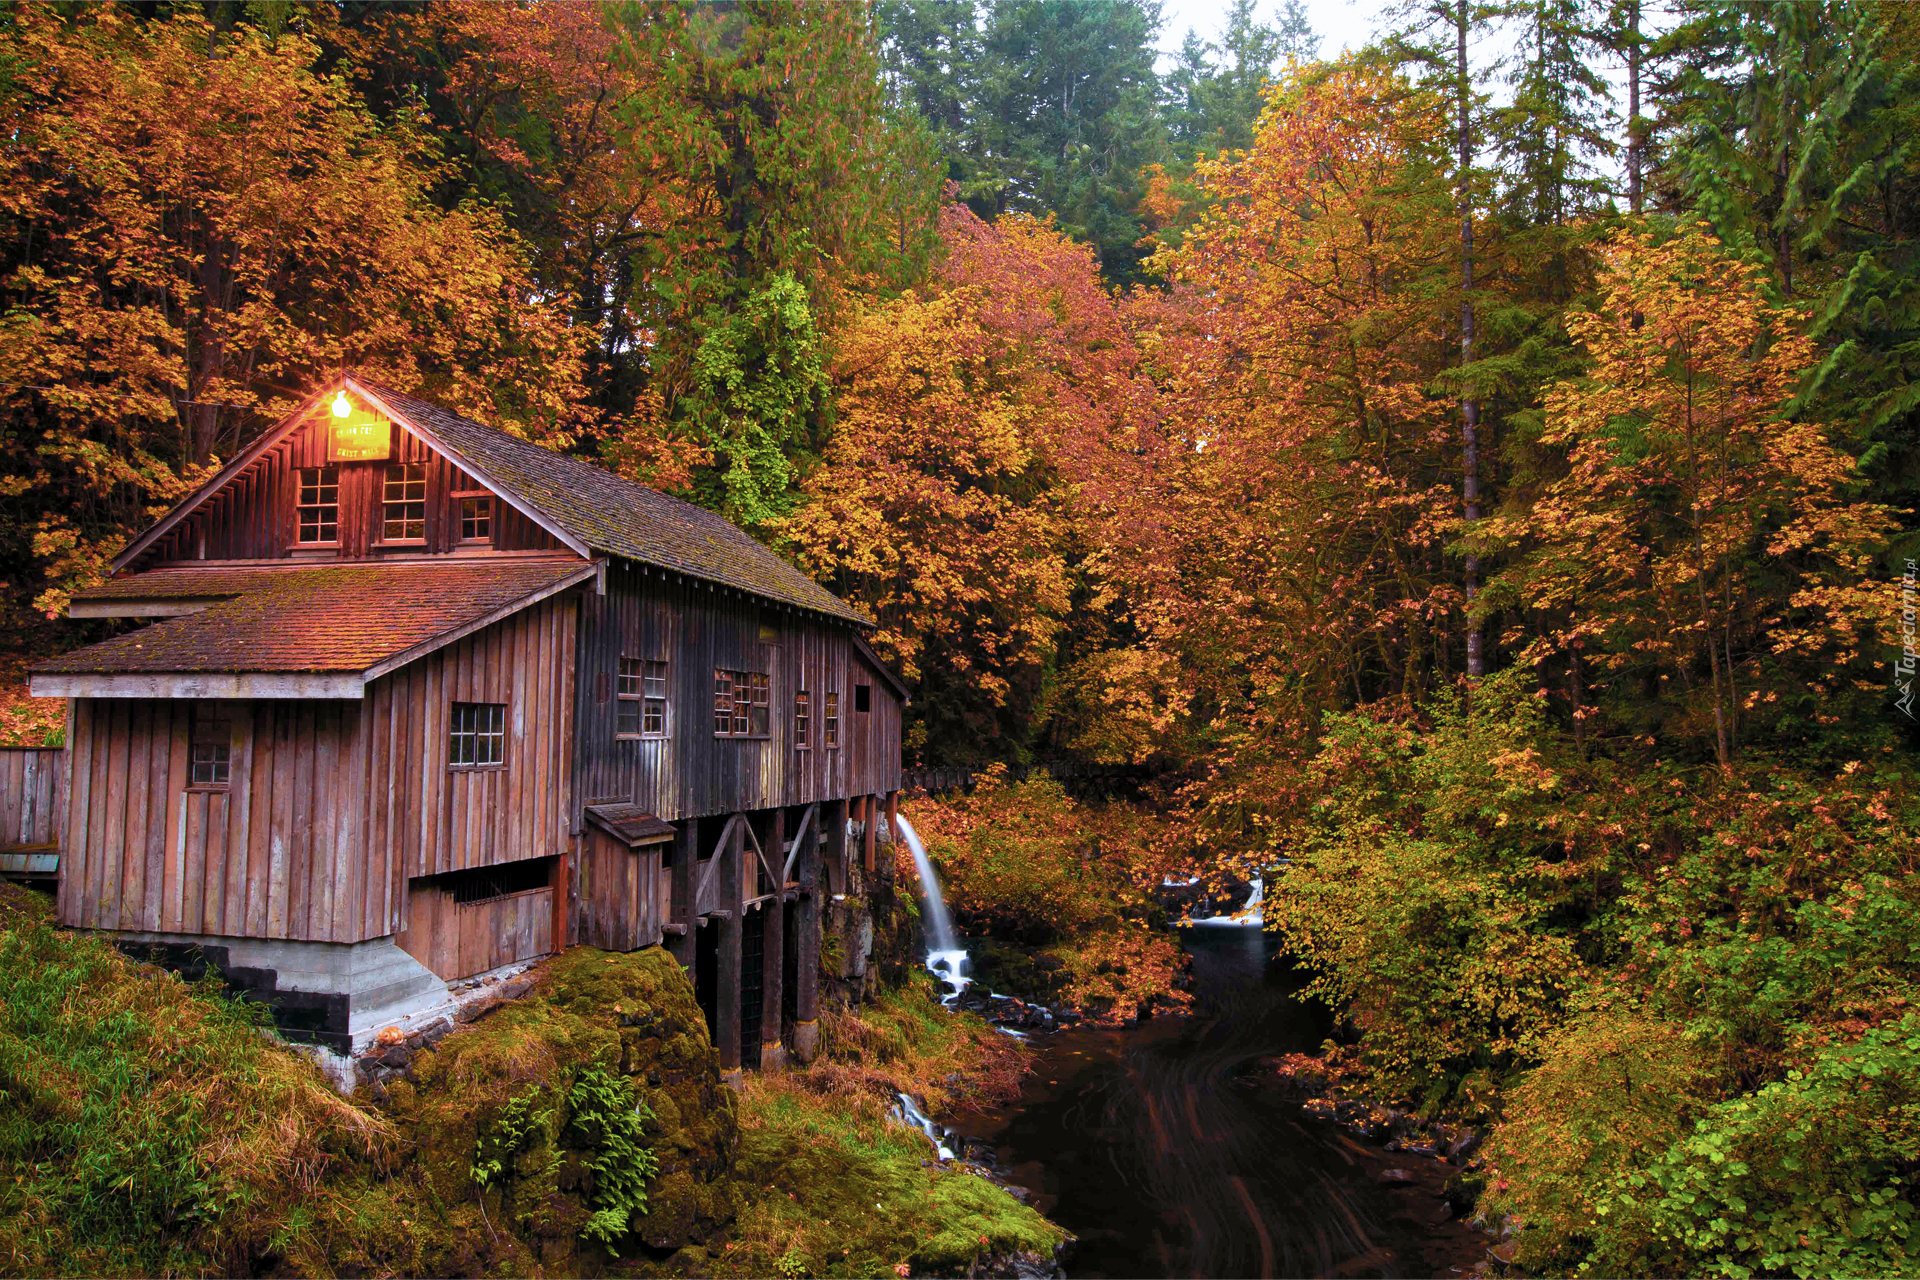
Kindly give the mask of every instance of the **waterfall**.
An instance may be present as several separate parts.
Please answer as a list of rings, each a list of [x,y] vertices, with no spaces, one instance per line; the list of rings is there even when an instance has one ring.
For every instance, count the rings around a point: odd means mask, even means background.
[[[943,1161],[954,1159],[954,1153],[944,1140],[939,1128],[918,1106],[909,1094],[896,1091],[899,1102],[897,1110],[904,1122],[920,1130],[934,1144],[939,1159]]]
[[[898,834],[905,839],[913,855],[925,905],[924,919],[929,947],[925,965],[951,988],[945,999],[949,1003],[958,998],[968,984],[966,951],[959,946],[935,870],[917,833],[905,817],[897,816]]]
[[[1262,877],[1256,876],[1250,881],[1250,894],[1241,910],[1224,915],[1191,919],[1190,924],[1198,926],[1237,926],[1258,928],[1263,927],[1263,907],[1264,885]]]

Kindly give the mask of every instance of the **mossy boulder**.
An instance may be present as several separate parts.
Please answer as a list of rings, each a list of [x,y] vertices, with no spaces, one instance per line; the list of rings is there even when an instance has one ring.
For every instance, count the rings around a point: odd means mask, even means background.
[[[637,1239],[653,1250],[672,1251],[698,1242],[733,1218],[737,1208],[730,1174],[738,1135],[733,1094],[720,1083],[718,1062],[690,982],[678,964],[659,947],[621,955],[578,947],[543,964],[528,995],[496,1009],[417,1056],[406,1079],[389,1086],[389,1108],[435,1198],[450,1204],[479,1198],[492,1222],[524,1235],[547,1266],[568,1265],[597,1207],[593,1158],[570,1123],[569,1096],[583,1072],[595,1067],[627,1088],[647,1116],[643,1135],[659,1166],[646,1186],[646,1209],[630,1216],[627,1237],[612,1244],[617,1250]]]

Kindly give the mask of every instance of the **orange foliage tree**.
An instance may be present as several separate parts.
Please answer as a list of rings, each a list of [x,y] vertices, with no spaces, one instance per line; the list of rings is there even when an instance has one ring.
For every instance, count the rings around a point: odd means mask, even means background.
[[[1618,233],[1604,251],[1600,308],[1568,319],[1590,362],[1585,376],[1560,383],[1547,397],[1543,445],[1564,450],[1565,470],[1514,512],[1489,522],[1486,535],[1520,553],[1499,584],[1506,597],[1552,619],[1530,656],[1564,650],[1591,661],[1607,681],[1653,686],[1674,731],[1709,739],[1723,768],[1732,759],[1741,712],[1775,720],[1779,701],[1879,692],[1861,652],[1894,603],[1867,581],[1873,558],[1894,522],[1884,507],[1852,500],[1853,461],[1830,443],[1826,429],[1785,411],[1815,353],[1794,312],[1768,304],[1758,272],[1728,256],[1696,225],[1661,243],[1644,234]],[[1826,715],[1816,707],[1799,707],[1805,721]]]
[[[1105,649],[1100,543],[1092,531],[1118,502],[1134,446],[1152,433],[1154,392],[1111,295],[1101,286],[1093,254],[1048,223],[1012,214],[989,225],[955,204],[941,218],[947,257],[926,292],[870,306],[843,329],[834,356],[836,423],[824,464],[805,483],[810,501],[783,528],[804,566],[873,612],[883,625],[876,641],[914,687],[910,750],[938,743],[942,762],[978,762],[1019,755],[1038,743],[1070,697],[1076,673]]]
[[[1458,573],[1445,554],[1459,516],[1452,399],[1433,384],[1450,359],[1448,320],[1455,313],[1445,107],[1384,72],[1350,62],[1272,90],[1249,153],[1200,164],[1197,178],[1209,202],[1179,241],[1153,258],[1172,290],[1134,298],[1127,315],[1161,391],[1162,433],[1145,482],[1132,484],[1109,523],[1114,563],[1142,631],[1188,674],[1192,716],[1219,754],[1211,807],[1222,829],[1253,831],[1293,785],[1293,755],[1320,709],[1352,699],[1412,707],[1440,676],[1461,625]]]
[[[90,580],[128,535],[327,374],[349,366],[537,436],[564,440],[575,427],[579,353],[574,331],[535,295],[515,241],[495,214],[479,207],[439,208],[428,196],[443,171],[432,141],[410,117],[379,123],[338,77],[321,73],[319,46],[298,32],[219,31],[191,13],[142,23],[113,8],[65,11],[23,9],[0,37],[11,72],[0,107],[0,214],[7,222],[0,282],[8,303],[0,331],[0,411],[6,413],[6,556],[14,609],[38,589],[37,609],[59,610],[69,590]]]

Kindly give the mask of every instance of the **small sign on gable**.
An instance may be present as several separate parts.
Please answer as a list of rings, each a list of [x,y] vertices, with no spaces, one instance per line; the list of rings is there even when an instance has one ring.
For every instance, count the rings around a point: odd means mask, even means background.
[[[343,418],[337,417],[328,419],[330,432],[327,458],[329,463],[349,462],[388,459],[391,454],[392,421],[384,416],[370,411],[358,410]]]

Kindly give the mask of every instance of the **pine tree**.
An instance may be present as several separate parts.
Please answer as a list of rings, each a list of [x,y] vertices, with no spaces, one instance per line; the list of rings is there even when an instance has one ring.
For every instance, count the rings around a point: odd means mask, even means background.
[[[1155,100],[1159,87],[1152,41],[1160,22],[1159,0],[996,0],[986,23],[979,127],[982,151],[1005,177],[994,197],[969,201],[978,213],[989,216],[1012,211],[1054,215],[1063,229],[1094,246],[1104,277],[1117,283],[1135,279],[1141,257],[1138,206],[1142,193],[1141,170],[1167,154]]]

